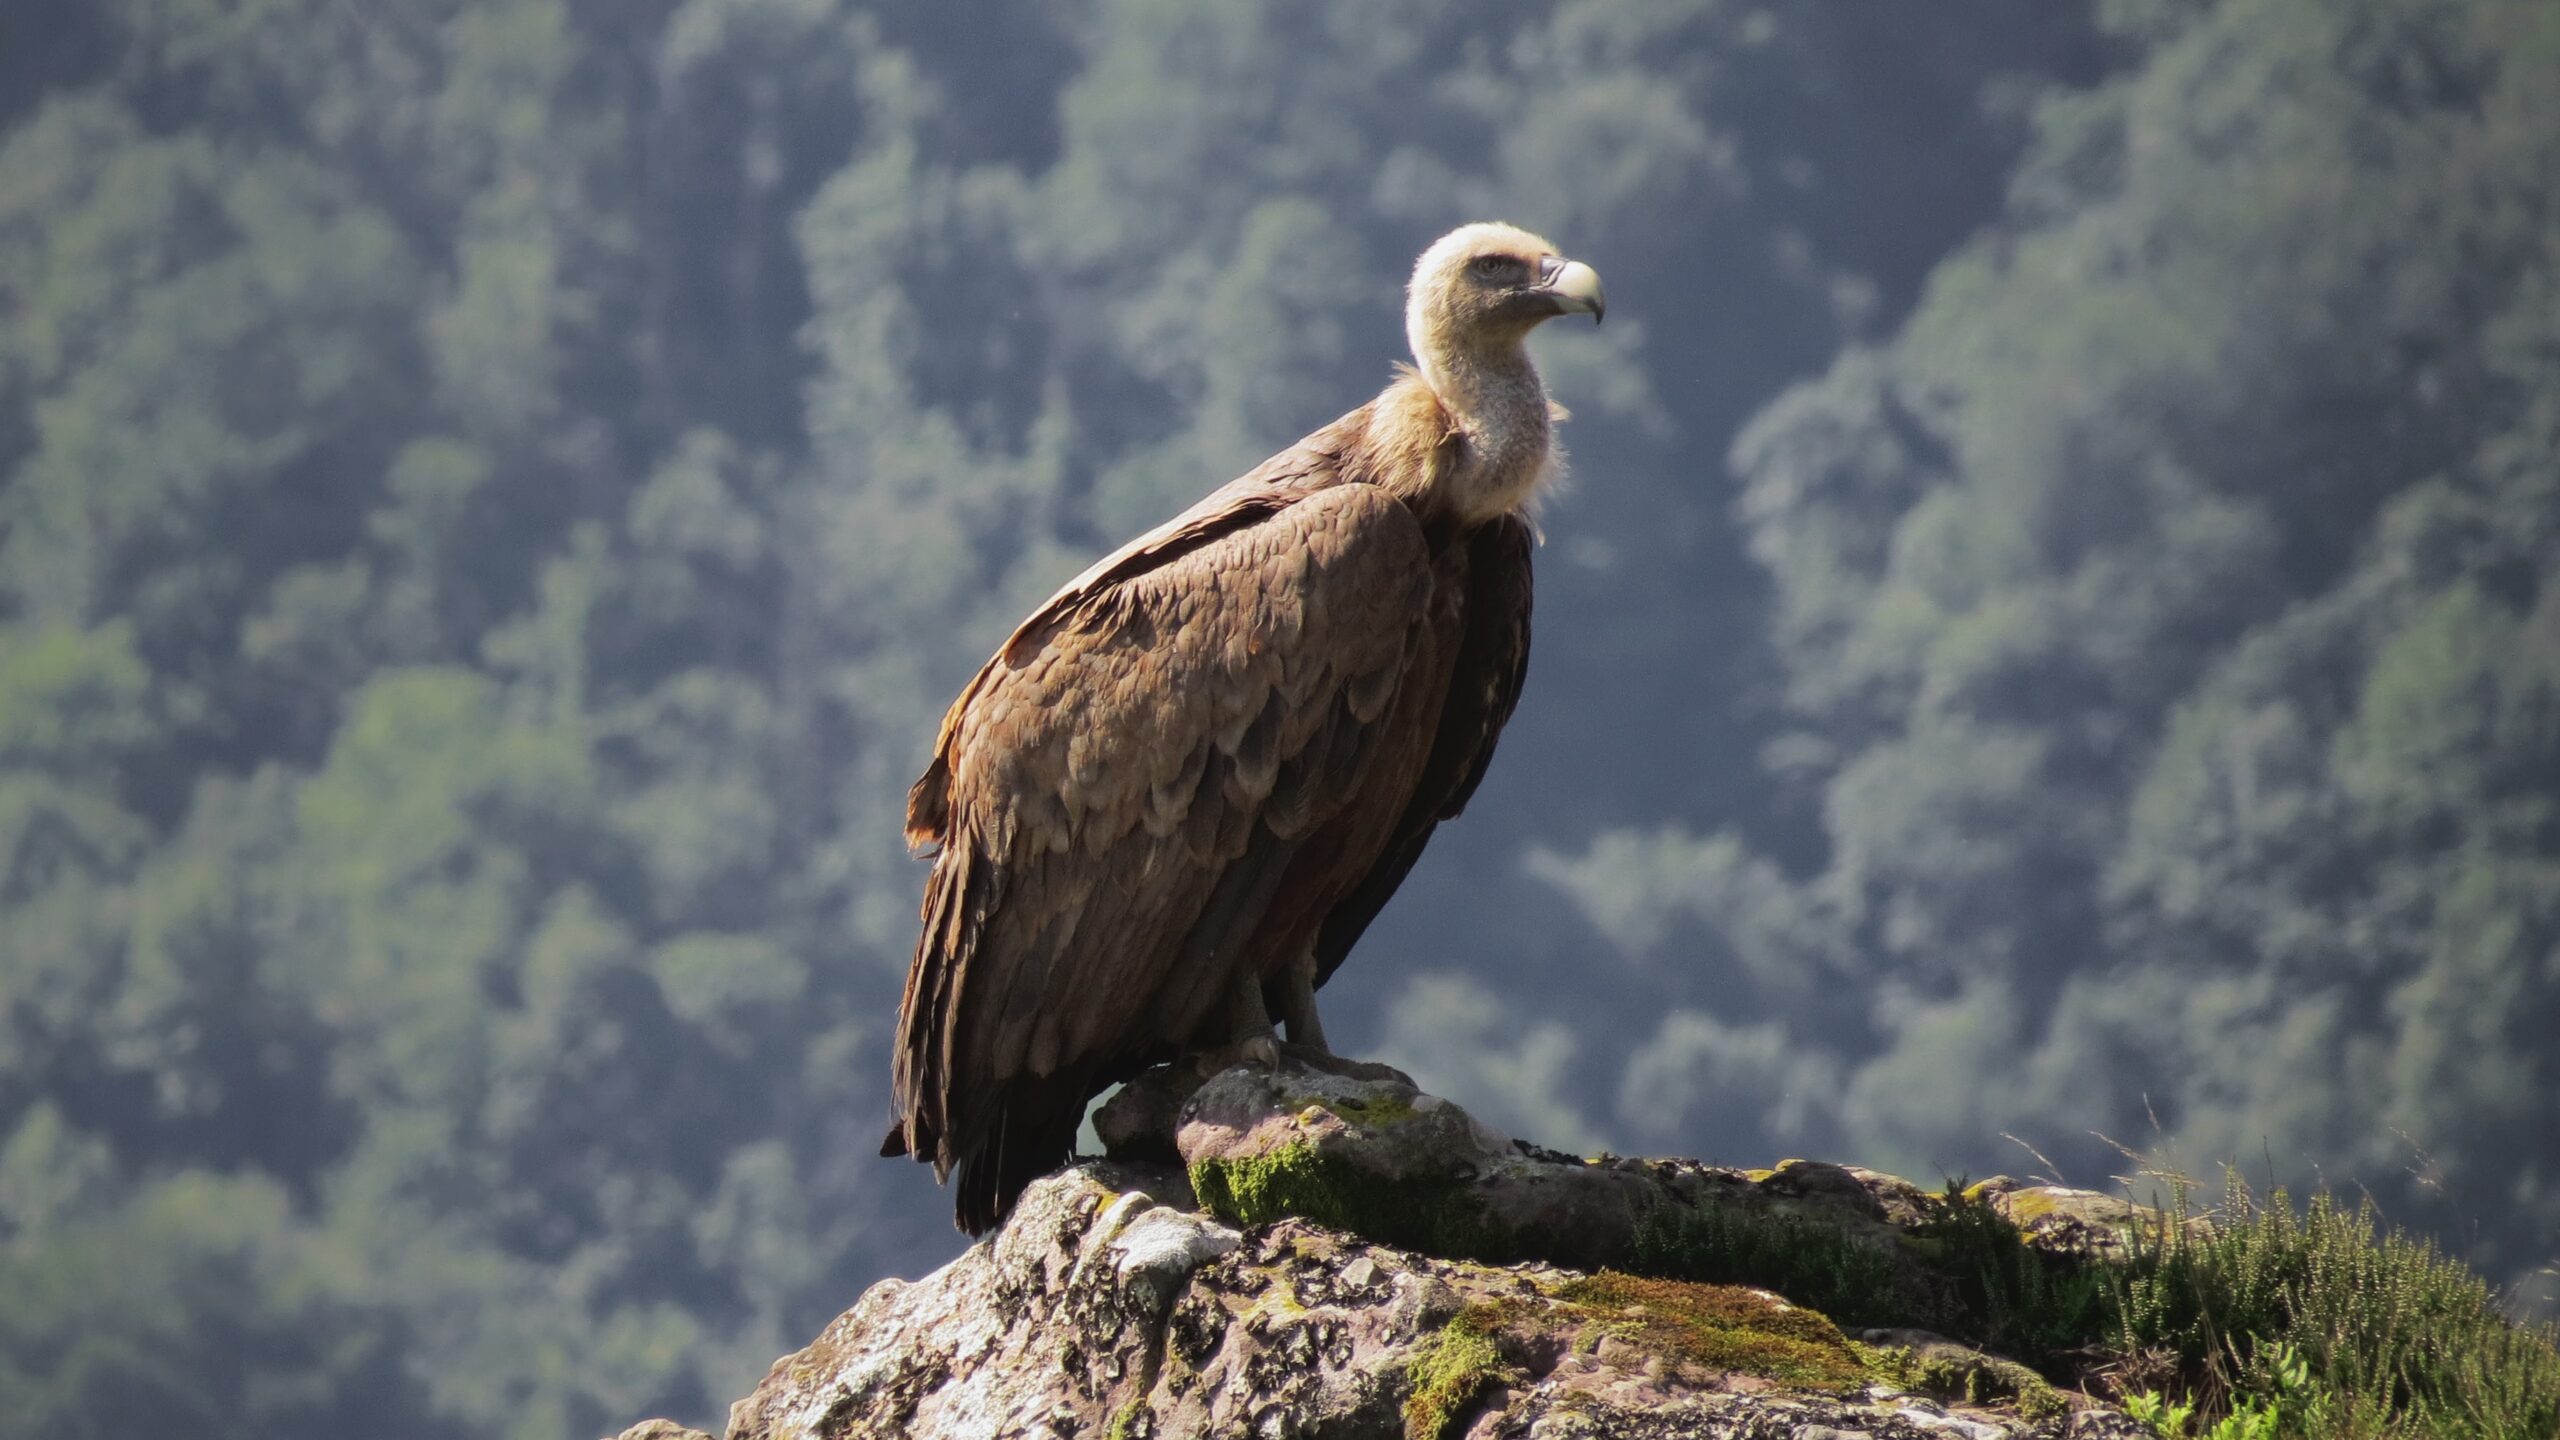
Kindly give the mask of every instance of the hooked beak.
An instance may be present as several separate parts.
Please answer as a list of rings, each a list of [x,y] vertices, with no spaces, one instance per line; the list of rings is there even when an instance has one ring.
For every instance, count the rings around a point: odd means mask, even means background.
[[[1586,264],[1550,255],[1540,262],[1540,289],[1552,298],[1560,313],[1590,313],[1597,324],[1603,320],[1605,312],[1605,293],[1598,273]]]

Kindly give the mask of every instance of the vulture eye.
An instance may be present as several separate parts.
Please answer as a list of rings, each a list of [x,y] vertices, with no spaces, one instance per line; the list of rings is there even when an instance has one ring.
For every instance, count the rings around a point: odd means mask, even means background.
[[[1478,277],[1490,280],[1508,279],[1521,268],[1518,261],[1511,257],[1502,255],[1485,255],[1472,260],[1470,267]]]

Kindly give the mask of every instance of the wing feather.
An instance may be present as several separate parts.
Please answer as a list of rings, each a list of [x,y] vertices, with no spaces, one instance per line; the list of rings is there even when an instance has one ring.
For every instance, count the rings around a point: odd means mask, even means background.
[[[1526,521],[1515,514],[1483,526],[1469,539],[1464,627],[1435,738],[1416,787],[1393,836],[1370,869],[1324,919],[1317,938],[1318,982],[1330,976],[1410,871],[1441,821],[1458,816],[1484,776],[1501,732],[1517,704],[1526,673],[1533,594],[1531,556],[1536,537]]]
[[[1419,524],[1396,498],[1369,485],[1293,483],[1259,471],[1080,575],[1024,623],[964,691],[944,723],[933,760],[909,797],[909,840],[939,850],[894,1063],[901,1127],[888,1146],[963,1172],[961,1220],[974,1229],[990,1224],[1020,1184],[1062,1158],[1092,1087],[1188,1042],[1230,983],[1255,925],[1303,844],[1354,798],[1359,757],[1372,751],[1433,593],[1430,550]]]

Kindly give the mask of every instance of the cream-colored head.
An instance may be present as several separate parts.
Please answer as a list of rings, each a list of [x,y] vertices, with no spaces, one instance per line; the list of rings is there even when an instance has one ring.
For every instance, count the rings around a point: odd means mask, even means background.
[[[1459,227],[1430,246],[1418,260],[1408,289],[1407,338],[1426,380],[1445,393],[1452,368],[1475,369],[1505,350],[1515,350],[1529,330],[1544,320],[1566,313],[1589,313],[1598,322],[1606,306],[1599,276],[1588,265],[1563,258],[1545,239],[1507,223],[1481,222]]]

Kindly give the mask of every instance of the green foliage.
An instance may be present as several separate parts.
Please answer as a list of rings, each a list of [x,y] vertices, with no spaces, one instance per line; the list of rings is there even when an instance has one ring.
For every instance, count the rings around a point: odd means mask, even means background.
[[[154,1182],[0,1242],[0,1279],[12,1301],[0,1318],[0,1386],[18,1426],[70,1437],[169,1433],[245,1437],[289,1433],[428,1434],[399,1361],[403,1327],[378,1297],[368,1296],[362,1269],[338,1264],[293,1216],[289,1200],[273,1182],[195,1174]],[[14,1143],[5,1166],[14,1179],[26,1154]]]
[[[2293,1405],[2297,1430],[2310,1390],[2309,1367],[2288,1343],[2276,1342],[2266,1347],[2271,1388],[2268,1394],[2234,1393],[2229,1412],[2201,1434],[2201,1440],[2275,1440],[2282,1433],[2288,1404]],[[2137,1419],[2152,1425],[2163,1440],[2181,1440],[2193,1433],[2189,1426],[2196,1410],[2191,1403],[2168,1399],[2155,1391],[2141,1391],[2124,1396],[2125,1409]]]
[[[2560,1204],[2553,1173],[2560,946],[2560,650],[2558,224],[2549,154],[2560,148],[2560,17],[2537,0],[2226,0],[2102,8],[2132,62],[2100,82],[2039,95],[2001,222],[1938,263],[1909,319],[1759,411],[1733,447],[1749,547],[1769,576],[1787,730],[1762,752],[1796,794],[1802,832],[1738,817],[1619,827],[1541,865],[1633,959],[1699,978],[1627,1064],[1619,1119],[1657,1145],[1681,1138],[1664,1075],[1702,1086],[1772,1054],[1788,1093],[1731,1153],[1816,1150],[1910,1171],[1983,1155],[1988,1135],[2021,1134],[2075,1175],[2118,1161],[2098,1135],[2154,1134],[2163,1154],[2270,1158],[2288,1180],[2356,1174],[2400,1217],[2464,1237],[2471,1259],[2521,1283],[2548,1265]]]
[[[2193,1407],[2186,1403],[2167,1400],[2157,1392],[2145,1391],[2126,1396],[2125,1408],[2136,1419],[2153,1426],[2156,1432],[2169,1440],[2188,1435],[2188,1423],[2193,1414]]]
[[[2539,1437],[2560,1423],[2560,1332],[2513,1323],[2479,1275],[2426,1241],[2380,1229],[2370,1202],[2348,1211],[2323,1192],[2298,1211],[2281,1190],[2261,1201],[2233,1176],[2226,1185],[2221,1212],[2200,1238],[2186,1230],[2181,1203],[2165,1227],[2140,1239],[2120,1271],[2113,1342],[2125,1354],[2173,1353],[2194,1393],[2216,1398],[2224,1413],[2208,1435]],[[2180,1434],[2192,1401],[2147,1405],[2164,1434]]]
[[[2034,1366],[2056,1367],[2106,1329],[2113,1313],[2110,1282],[2103,1269],[2026,1245],[2016,1227],[1984,1199],[1968,1197],[1962,1180],[1951,1180],[1912,1234],[1946,1280],[1946,1289],[1933,1298],[1950,1329],[1999,1354]]]
[[[2040,1373],[2018,1362],[1951,1345],[1937,1344],[1923,1347],[1860,1347],[1873,1371],[1897,1385],[1970,1403],[2010,1402],[2028,1419],[2045,1419],[2066,1415],[2072,1407]]]
[[[1495,1337],[1499,1330],[1473,1311],[1463,1312],[1412,1353],[1406,1377],[1410,1392],[1402,1409],[1407,1440],[1445,1440],[1453,1426],[1482,1391],[1496,1382],[1503,1362]]]
[[[1766,1287],[1848,1326],[1920,1327],[2020,1360],[2066,1381],[2132,1364],[2168,1364],[2183,1390],[2135,1392],[2127,1405],[2166,1436],[2185,1436],[2200,1411],[2212,1413],[2211,1440],[2272,1440],[2277,1435],[2539,1437],[2560,1421],[2560,1331],[2516,1324],[2478,1274],[2424,1240],[2380,1230],[2370,1205],[2345,1211],[2324,1193],[2298,1211],[2280,1191],[2262,1202],[2233,1176],[2211,1224],[2191,1225],[2183,1197],[2154,1224],[2137,1226],[2125,1254],[2073,1258],[2033,1250],[2001,1215],[1953,1182],[1917,1228],[1901,1266],[1840,1228],[1803,1218],[1701,1206],[1649,1217],[1631,1265],[1641,1273]],[[1978,1376],[1905,1373],[1905,1382],[1979,1387]]]
[[[1901,1271],[1890,1256],[1838,1226],[1808,1217],[1756,1214],[1718,1205],[1662,1207],[1640,1217],[1628,1266],[1637,1273],[1709,1283],[1754,1285],[1774,1290],[1845,1325],[1864,1326],[1891,1324],[1908,1313],[1911,1303],[1900,1287]]]
[[[1660,1207],[1640,1220],[1629,1267],[1639,1273],[1772,1289],[1845,1325],[1930,1328],[2035,1365],[2056,1366],[2112,1327],[2112,1282],[2089,1266],[2025,1246],[2017,1229],[1988,1204],[1953,1181],[1893,1252],[1880,1247],[1876,1240],[1820,1218],[1710,1204]]]
[[[780,445],[801,433],[771,402],[798,383],[789,216],[842,158],[842,93],[857,35],[841,6],[810,6],[779,50],[752,3],[582,19],[554,0],[397,4],[361,17],[297,0],[230,8],[183,1],[98,7],[119,63],[60,77],[0,138],[0,789],[0,1200],[14,1301],[5,1359],[14,1413],[56,1432],[593,1434],[651,1409],[707,1414],[836,1303],[900,1226],[861,1218],[868,1179],[828,1167],[867,1009],[809,964],[846,901],[827,871],[833,804],[797,780],[847,733],[828,691],[780,691],[786,634],[804,674],[844,658],[774,611],[785,568]],[[716,116],[740,70],[775,78],[749,134]],[[780,144],[779,173],[736,195],[739,154]],[[260,1219],[240,1236],[190,1229],[187,1207]],[[721,223],[680,229],[662,220],[713,193]],[[687,141],[636,146],[630,116],[646,113]],[[145,1295],[110,1262],[167,1278]],[[724,382],[678,400],[699,366]]]
[[[1518,3],[1395,10],[1305,0],[1023,8],[991,49],[980,17],[876,0],[41,1],[0,40],[0,1232],[8,1413],[61,1433],[593,1435],[654,1409],[704,1419],[878,1273],[918,1271],[954,1245],[920,1176],[869,1163],[916,875],[896,845],[899,802],[941,701],[1029,603],[1094,555],[1371,392],[1399,347],[1396,289],[1418,244],[1464,215],[1540,226],[1608,272],[1625,322],[1538,341],[1586,480],[1550,516],[1536,677],[1489,782],[1413,881],[1436,930],[1374,942],[1464,955],[1483,977],[1336,1005],[1483,1078],[1498,1122],[1695,1150],[1840,1147],[1877,1164],[1973,1155],[1997,1129],[2122,1130],[2148,1095],[2190,1152],[2300,1146],[2386,1185],[2407,1159],[2474,1208],[2482,1263],[2524,1272],[2550,1232],[2560,690],[2560,248],[2551,241],[2560,29],[2534,0],[2113,0],[2094,51],[2079,7]],[[1885,1307],[1867,1261],[1817,1235],[1684,1225],[1657,1259]],[[2086,1299],[1957,1217],[1950,1304],[2033,1350],[2076,1323]],[[1588,944],[1513,875],[1524,845],[1638,964],[1554,964]],[[2533,1383],[2481,1361],[2471,1389],[2529,1415]],[[1422,1239],[1516,1248],[1428,1205]],[[1712,461],[1738,430],[1739,510]]]

